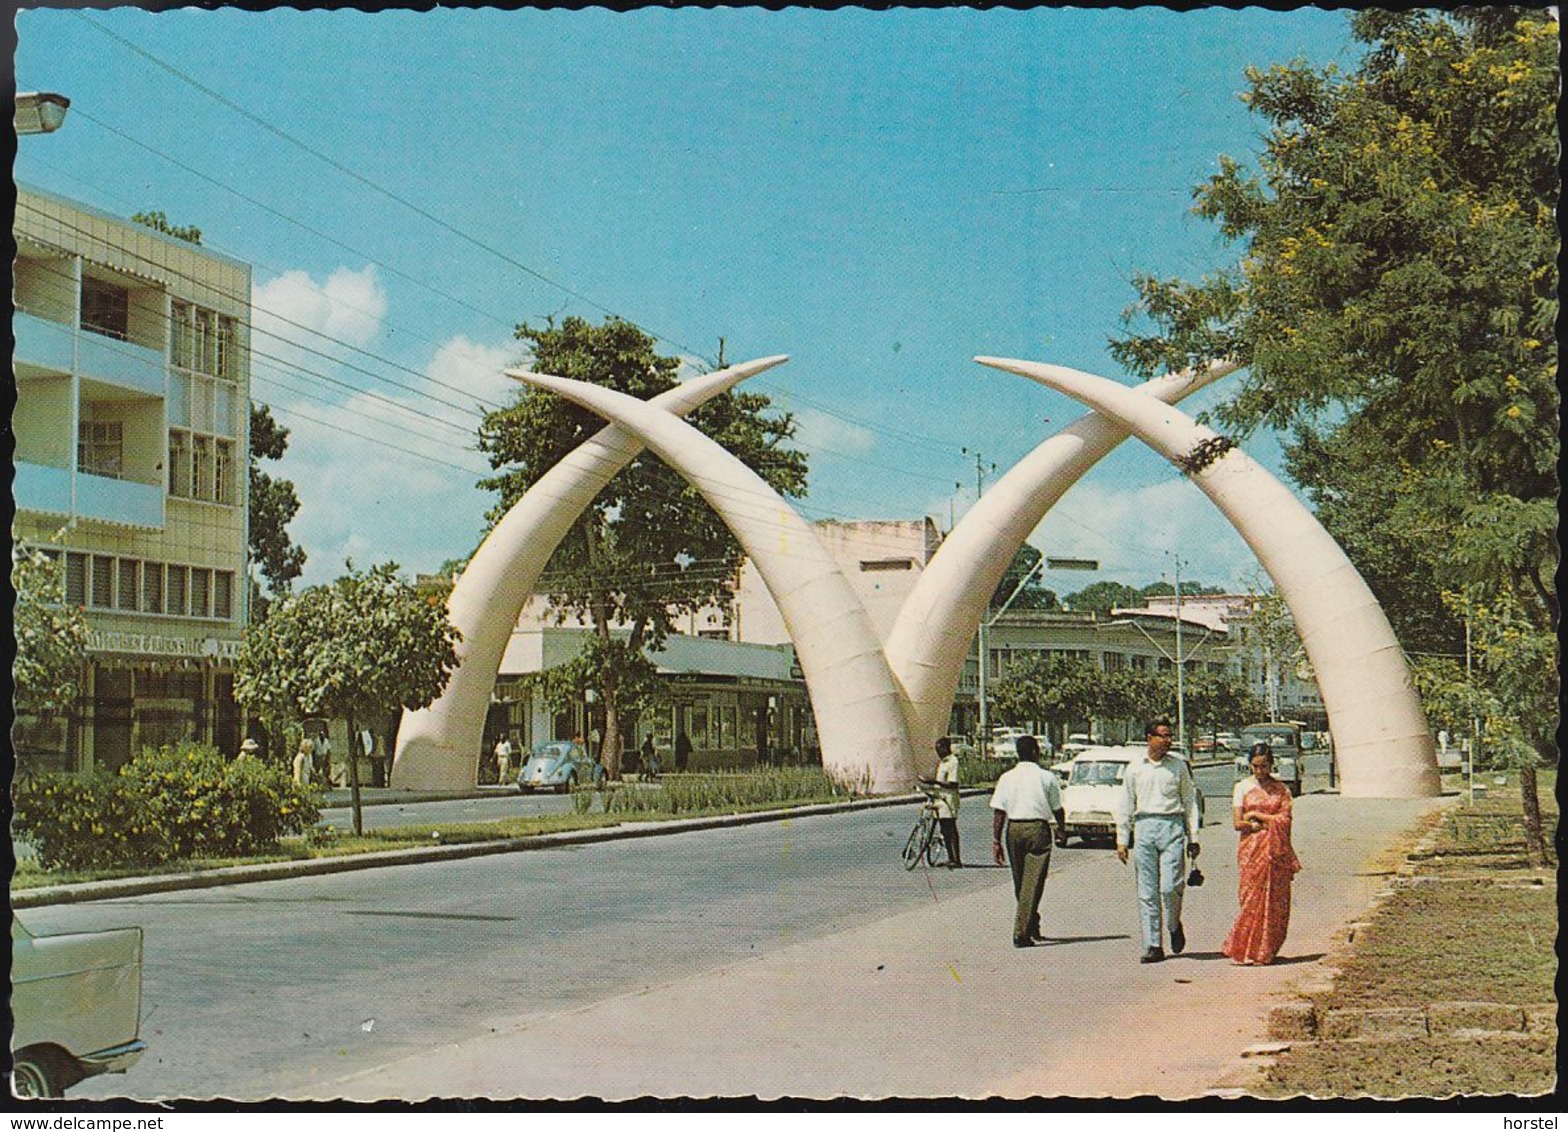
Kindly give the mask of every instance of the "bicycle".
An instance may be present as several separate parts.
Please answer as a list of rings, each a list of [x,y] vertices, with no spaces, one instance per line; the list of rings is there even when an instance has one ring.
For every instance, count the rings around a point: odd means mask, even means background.
[[[946,842],[940,834],[937,801],[938,792],[942,789],[935,783],[922,780],[917,785],[926,798],[920,809],[916,822],[903,849],[902,857],[906,870],[913,870],[923,858],[931,867],[940,867],[948,862]]]

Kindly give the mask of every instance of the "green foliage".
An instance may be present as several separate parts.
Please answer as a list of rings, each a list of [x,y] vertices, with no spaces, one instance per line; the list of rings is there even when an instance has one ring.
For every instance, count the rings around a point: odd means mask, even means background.
[[[1042,585],[1041,576],[1035,572],[1043,556],[1037,548],[1025,543],[1018,550],[990,600],[990,609],[1001,609],[1006,602],[1009,609],[1039,610],[1057,610],[1061,606],[1056,594]],[[1019,586],[1027,576],[1028,581]]]
[[[35,548],[17,547],[12,558],[12,584],[16,595],[13,616],[14,657],[12,667],[15,709],[18,713],[46,714],[66,711],[78,698],[90,627],[81,608],[66,605],[60,563]]]
[[[144,749],[116,775],[43,775],[17,790],[16,819],[17,832],[35,847],[40,863],[48,869],[99,868],[205,857],[230,857],[259,853],[276,846],[281,837],[308,829],[319,817],[318,797],[295,783],[282,768],[256,759],[227,760],[210,745],[187,744]]]
[[[1064,601],[1066,607],[1076,612],[1089,612],[1108,617],[1113,608],[1141,607],[1143,603],[1143,593],[1134,587],[1113,581],[1097,581],[1075,593],[1067,595]]]
[[[274,598],[288,592],[293,580],[301,575],[306,556],[304,550],[292,542],[286,528],[298,512],[300,505],[294,486],[290,480],[273,478],[259,469],[259,460],[280,460],[287,448],[289,432],[275,421],[268,406],[251,403],[249,482],[250,501],[249,544],[252,561],[257,562]]]
[[[1105,690],[1106,675],[1088,661],[1058,656],[1048,658],[1032,657],[1014,663],[995,685],[988,698],[995,721],[1017,725],[1041,723],[1067,730],[1073,723],[1086,721],[1096,714]]]
[[[389,562],[366,571],[353,570],[329,585],[316,586],[279,600],[265,621],[252,626],[240,651],[234,695],[247,707],[268,721],[292,721],[308,716],[373,719],[399,710],[424,708],[439,695],[456,663],[455,646],[461,635],[448,622],[444,605],[428,601],[399,576],[397,564]]]
[[[536,673],[525,674],[519,683],[526,692],[537,696],[550,710],[559,712],[584,701],[590,691],[601,699],[605,696],[607,678],[616,684],[621,708],[630,712],[645,711],[664,702],[667,687],[657,674],[657,666],[640,651],[634,651],[627,642],[617,637],[604,638],[596,635],[589,637],[582,651],[570,661]]]
[[[174,226],[168,220],[165,213],[160,210],[146,213],[139,212],[132,215],[130,220],[172,237],[197,245],[202,244],[202,230],[194,226]]]
[[[1447,13],[1366,11],[1352,21],[1366,54],[1349,73],[1294,64],[1249,71],[1247,102],[1269,125],[1256,174],[1228,158],[1196,193],[1196,211],[1242,247],[1234,268],[1195,282],[1140,276],[1129,325],[1145,318],[1154,328],[1112,343],[1118,359],[1143,374],[1231,356],[1246,367],[1237,393],[1215,413],[1228,428],[1288,430],[1287,470],[1315,502],[1319,517],[1362,571],[1408,651],[1455,654],[1463,647],[1463,620],[1440,593],[1465,587],[1495,608],[1507,604],[1539,640],[1555,633],[1555,514],[1558,400],[1555,382],[1558,24],[1543,10],[1467,8]],[[1555,662],[1545,649],[1531,646],[1529,684],[1551,688]],[[1496,683],[1491,689],[1512,712],[1523,708]],[[1512,663],[1483,673],[1487,681],[1503,680]],[[1552,747],[1543,735],[1535,749],[1549,758]]]

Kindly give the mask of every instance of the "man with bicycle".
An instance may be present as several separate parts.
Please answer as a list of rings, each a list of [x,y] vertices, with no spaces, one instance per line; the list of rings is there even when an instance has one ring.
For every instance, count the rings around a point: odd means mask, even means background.
[[[942,736],[934,742],[939,761],[934,780],[935,790],[932,797],[936,809],[938,824],[947,852],[949,870],[961,868],[959,832],[956,817],[960,802],[960,772],[958,756],[951,749],[951,739]]]
[[[1013,931],[1013,945],[1020,948],[1031,947],[1042,941],[1038,908],[1049,866],[1053,838],[1049,820],[1054,819],[1058,830],[1066,826],[1059,784],[1054,774],[1040,765],[1040,750],[1035,737],[1026,735],[1016,739],[1018,763],[998,778],[990,804],[993,810],[993,853],[997,865],[1010,864],[1017,902]]]

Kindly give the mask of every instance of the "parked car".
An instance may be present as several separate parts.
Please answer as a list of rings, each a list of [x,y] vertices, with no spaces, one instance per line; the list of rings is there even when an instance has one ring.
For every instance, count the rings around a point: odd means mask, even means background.
[[[607,776],[606,769],[579,744],[571,741],[558,740],[537,743],[518,773],[517,784],[519,792],[526,794],[538,790],[552,789],[564,794],[582,785],[602,790]]]
[[[999,759],[1017,759],[1016,740],[1027,732],[1020,728],[1008,727],[993,727],[989,746],[988,757]]]
[[[1068,758],[1074,757],[1094,744],[1088,735],[1083,733],[1074,733],[1068,735],[1061,748],[1061,753]]]
[[[123,1073],[143,1055],[145,1044],[139,1037],[143,939],[140,927],[49,936],[34,935],[12,914],[12,1090],[20,1098],[56,1097],[83,1079],[103,1073]]]
[[[1251,747],[1258,742],[1267,742],[1274,757],[1273,776],[1287,786],[1293,796],[1299,796],[1302,788],[1301,776],[1302,724],[1286,721],[1247,725],[1240,734],[1241,750],[1234,760],[1235,776],[1237,782],[1251,773],[1249,755]]]
[[[1066,823],[1061,835],[1062,844],[1075,835],[1085,842],[1093,840],[1114,840],[1117,808],[1120,804],[1128,764],[1147,755],[1146,745],[1127,744],[1116,746],[1090,746],[1073,758],[1062,794]],[[1206,808],[1203,792],[1198,790],[1197,799],[1200,827],[1205,820]]]
[[[948,736],[952,752],[962,758],[971,758],[977,755],[976,747],[965,737],[956,735]]]

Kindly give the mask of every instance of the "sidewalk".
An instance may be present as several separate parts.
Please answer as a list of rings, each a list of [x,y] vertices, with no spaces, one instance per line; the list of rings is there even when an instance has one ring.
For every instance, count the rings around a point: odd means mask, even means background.
[[[1388,877],[1368,870],[1369,861],[1403,839],[1422,813],[1445,804],[1444,798],[1394,802],[1311,794],[1297,803],[1297,848],[1305,866],[1295,886],[1295,914],[1283,962],[1267,968],[1232,967],[1217,951],[1235,910],[1234,842],[1225,827],[1209,826],[1202,860],[1208,884],[1189,893],[1185,915],[1190,951],[1161,965],[1139,966],[1132,878],[1110,852],[1062,849],[1041,910],[1050,946],[1017,951],[1009,941],[1012,893],[1005,869],[981,890],[945,896],[946,871],[931,872],[931,904],[881,922],[774,950],[751,960],[551,1015],[500,1017],[491,1033],[334,1082],[314,1082],[286,1095],[418,1100],[434,1097],[552,1098],[727,1097],[863,1098],[1156,1096],[1174,1100],[1202,1095],[1234,1069],[1241,1050],[1262,1039],[1269,1006],[1315,972],[1335,933],[1358,916]]]

